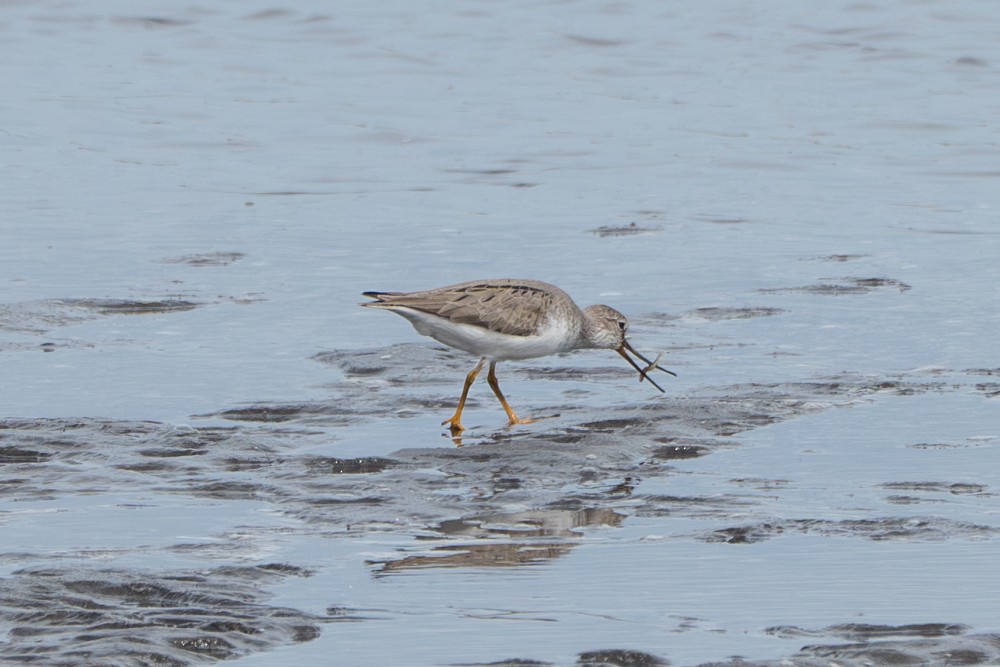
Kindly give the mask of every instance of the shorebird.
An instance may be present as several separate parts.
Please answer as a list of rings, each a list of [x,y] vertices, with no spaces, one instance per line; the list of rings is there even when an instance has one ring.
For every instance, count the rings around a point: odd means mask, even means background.
[[[467,376],[454,415],[443,422],[455,437],[465,430],[460,421],[469,389],[488,360],[488,383],[505,411],[510,425],[531,423],[537,420],[518,418],[500,390],[495,371],[497,362],[541,357],[579,349],[597,348],[616,350],[640,375],[640,382],[646,379],[660,391],[665,391],[647,374],[654,369],[676,376],[673,372],[659,366],[660,354],[653,362],[635,350],[625,338],[629,323],[623,314],[606,305],[593,305],[581,310],[565,292],[556,286],[536,280],[506,279],[487,279],[416,292],[364,292],[363,296],[375,299],[361,306],[390,310],[406,318],[420,334],[430,337],[446,345],[481,357]],[[629,351],[647,365],[642,368],[628,355]]]

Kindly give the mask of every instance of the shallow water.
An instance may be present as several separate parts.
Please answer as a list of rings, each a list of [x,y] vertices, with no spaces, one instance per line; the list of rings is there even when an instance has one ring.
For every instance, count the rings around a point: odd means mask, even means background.
[[[208,6],[7,2],[0,10],[6,186],[0,194],[0,357],[6,381],[0,384],[0,658],[25,664],[410,664],[698,665],[743,656],[751,664],[987,664],[1000,660],[996,575],[1000,299],[996,7],[985,1],[860,4],[611,4],[586,1],[505,5],[389,2],[372,5],[225,3]],[[632,343],[678,372],[662,397],[610,354],[591,352],[500,366],[500,381],[519,414],[554,417],[510,431],[485,386],[474,387],[460,448],[441,431],[472,361],[417,336],[404,320],[355,307],[365,289],[417,289],[488,276],[526,276],[555,282],[584,304],[604,301],[630,315]]]

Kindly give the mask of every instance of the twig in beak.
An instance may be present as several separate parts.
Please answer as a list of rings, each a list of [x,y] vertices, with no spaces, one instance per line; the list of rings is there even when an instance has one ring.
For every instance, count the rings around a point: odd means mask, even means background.
[[[625,350],[627,344],[625,344],[616,350],[632,367],[640,373],[640,382],[644,379],[648,381],[661,392],[665,394],[665,390],[658,385],[652,378],[647,375],[650,368],[644,370],[638,366],[632,358],[628,356]],[[649,360],[643,359],[644,362]]]
[[[645,372],[655,369],[657,369],[676,377],[677,376],[674,372],[659,366],[658,363],[663,353],[657,356],[656,360],[652,362],[637,351],[626,341],[623,341],[623,347],[633,354],[641,360],[649,365]],[[644,372],[640,370],[640,374]]]
[[[647,373],[655,368],[659,368],[658,363],[663,356],[663,352],[660,352],[654,360],[654,361],[648,363],[646,367],[640,371],[640,383],[643,379],[647,379]]]

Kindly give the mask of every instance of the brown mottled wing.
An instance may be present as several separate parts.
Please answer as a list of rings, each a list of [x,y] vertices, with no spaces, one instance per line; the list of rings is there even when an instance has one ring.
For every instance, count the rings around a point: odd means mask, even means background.
[[[501,280],[473,282],[421,292],[403,293],[367,293],[388,307],[399,306],[411,308],[449,319],[454,322],[478,326],[500,333],[515,335],[531,335],[536,333],[557,296],[553,294],[551,286],[534,284],[530,281]]]

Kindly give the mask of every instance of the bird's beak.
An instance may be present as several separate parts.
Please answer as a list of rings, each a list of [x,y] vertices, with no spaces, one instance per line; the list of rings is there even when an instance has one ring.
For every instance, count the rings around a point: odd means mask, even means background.
[[[640,382],[647,380],[661,392],[666,392],[647,374],[652,370],[657,369],[676,377],[676,373],[657,365],[662,354],[658,356],[654,361],[651,361],[633,348],[627,341],[623,339],[622,346],[615,350],[640,374]],[[628,356],[627,352],[631,352],[633,355],[647,364],[643,369],[632,358]]]

